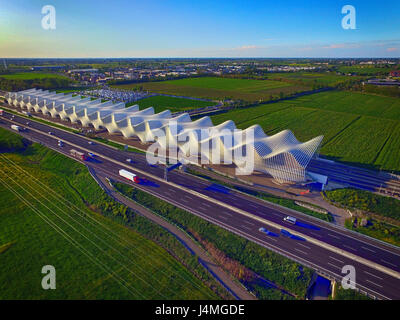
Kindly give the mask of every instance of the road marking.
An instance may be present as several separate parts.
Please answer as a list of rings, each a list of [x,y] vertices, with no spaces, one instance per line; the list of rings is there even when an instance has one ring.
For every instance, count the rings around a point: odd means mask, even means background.
[[[377,284],[374,282],[367,279],[366,280],[366,281],[372,284],[381,288],[382,288],[382,286]]]
[[[234,216],[230,213],[225,211],[221,211],[221,213],[225,214],[231,217]]]
[[[315,237],[319,237],[319,238],[322,236],[313,232],[311,232],[309,233],[315,236]]]
[[[276,216],[281,217],[281,214],[279,214],[274,212],[270,212],[270,214],[272,214]]]
[[[327,234],[332,237],[340,240],[340,237],[337,236],[329,233]]]
[[[328,257],[330,258],[337,261],[341,263],[344,263],[344,261],[342,261],[334,257],[330,256]]]
[[[308,255],[308,253],[304,251],[297,248],[294,248],[294,250],[295,250],[302,253],[306,255]]]
[[[243,220],[244,223],[254,226],[255,224],[249,221],[245,220]]]
[[[392,266],[396,267],[398,266],[394,264],[385,260],[381,259],[381,261]]]
[[[219,217],[225,219],[223,220],[228,220],[228,218],[224,216],[220,215],[219,216]]]
[[[364,273],[368,274],[381,280],[383,280],[383,278],[382,278],[367,271],[364,271]]]
[[[377,252],[369,248],[362,246],[360,247],[362,248],[369,251],[376,253]]]
[[[311,249],[311,248],[303,244],[299,243],[296,244],[300,246],[301,246],[307,249]]]
[[[242,225],[241,227],[250,231],[252,231],[252,229],[250,227]]]
[[[209,204],[205,203],[203,203],[203,206],[205,206],[209,208],[211,207]]]
[[[356,251],[358,250],[354,248],[347,245],[343,244],[343,246],[351,250]]]
[[[342,268],[335,265],[329,262],[328,261],[328,265],[330,265],[340,270],[342,270]]]

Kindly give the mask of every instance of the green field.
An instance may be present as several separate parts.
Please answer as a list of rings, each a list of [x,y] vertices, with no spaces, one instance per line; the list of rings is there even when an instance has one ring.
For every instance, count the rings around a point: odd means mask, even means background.
[[[205,107],[212,106],[216,105],[216,103],[211,101],[204,101],[189,99],[173,97],[163,96],[154,96],[145,98],[131,104],[138,104],[141,110],[150,107],[154,107],[155,113],[163,111],[168,109],[172,112],[176,112],[193,109]]]
[[[342,91],[329,91],[306,96],[291,100],[269,104],[264,104],[247,109],[236,110],[212,116],[213,123],[217,124],[230,119],[234,121],[239,128],[243,129],[255,124],[260,124],[268,135],[274,134],[285,129],[291,129],[300,141],[305,141],[319,135],[324,135],[321,151],[322,154],[341,161],[387,170],[400,171],[400,163],[399,159],[400,151],[400,99],[391,97],[384,97],[370,94]]]
[[[28,72],[20,72],[22,73],[18,73],[10,74],[0,75],[0,77],[5,79],[12,80],[24,80],[43,79],[48,78],[65,79],[69,79],[66,77],[58,74],[52,73],[48,73]]]
[[[392,69],[392,67],[380,67],[365,65],[366,66],[362,66],[358,65],[360,66],[342,66],[338,68],[338,71],[344,73],[353,73],[359,75],[371,76],[378,75],[388,75],[389,73]]]
[[[216,99],[232,98],[247,101],[269,100],[271,95],[277,97],[281,92],[285,94],[291,94],[309,89],[308,87],[296,85],[284,82],[269,80],[235,79],[230,78],[208,77],[200,77],[198,78],[188,78],[176,80],[140,83],[143,89],[153,92],[183,96],[203,98]],[[122,85],[115,85],[116,88],[130,89],[136,87],[138,84],[126,84]]]
[[[139,224],[139,228],[143,228],[144,224],[132,216],[128,216],[126,207],[109,200],[94,181],[84,166],[64,156],[36,144],[31,145],[18,153],[5,152],[21,145],[14,136],[14,142],[7,145],[2,144],[0,156],[0,260],[2,272],[0,274],[0,299],[216,299],[216,295],[165,250],[139,233],[116,222],[100,214],[99,207],[101,198],[104,212],[116,217],[129,217],[133,226]],[[41,270],[44,265],[53,265],[56,269],[57,288],[53,290],[43,290],[41,286],[42,277]],[[0,129],[0,140],[9,139],[9,135],[4,129]],[[159,236],[163,233],[162,229],[152,226]]]
[[[268,74],[268,78],[274,80],[284,81],[290,83],[302,85],[325,87],[328,86],[334,87],[341,83],[345,82],[349,80],[358,80],[362,78],[358,77],[352,77],[340,75],[334,73],[328,72],[322,73],[300,72],[289,72],[287,73],[274,73]]]

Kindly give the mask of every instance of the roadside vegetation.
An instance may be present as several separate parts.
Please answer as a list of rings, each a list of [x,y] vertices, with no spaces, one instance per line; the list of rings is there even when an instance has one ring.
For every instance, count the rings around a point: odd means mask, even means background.
[[[400,246],[400,227],[397,225],[390,224],[374,218],[370,217],[361,217],[360,216],[356,217],[350,218],[345,221],[345,227],[349,229],[386,242],[395,245]]]
[[[363,190],[353,189],[338,189],[330,191],[325,191],[324,196],[327,200],[337,206],[349,208],[355,216],[346,220],[345,225],[347,228],[389,243],[400,246],[400,201],[391,197],[387,197]]]
[[[8,141],[7,149],[0,153],[0,248],[2,271],[0,275],[0,299],[215,299],[230,296],[177,239],[165,230],[108,197],[92,178],[84,165],[38,144],[25,145],[19,136],[0,128],[0,141]],[[57,290],[43,290],[40,285],[42,277],[41,268],[49,264],[54,265],[57,272]],[[72,239],[72,243],[55,230]],[[11,150],[20,150],[12,153],[4,153]],[[20,149],[22,143],[25,149]]]
[[[29,142],[18,135],[16,135],[16,134],[3,129],[1,129],[0,149],[0,153],[7,152],[11,152],[20,151],[24,150],[26,146]]]
[[[325,192],[327,198],[331,201],[342,206],[352,209],[359,209],[366,212],[374,213],[383,217],[386,217],[400,221],[400,200],[390,197],[380,195],[367,191],[356,189],[346,188],[344,189],[338,189],[330,191]]]
[[[51,89],[62,88],[68,87],[72,80],[64,76],[52,73],[21,72],[21,73],[0,74],[0,89],[7,91],[18,91],[33,88]]]
[[[313,271],[303,266],[250,241],[247,240],[211,223],[140,190],[122,183],[113,183],[117,190],[131,199],[160,215],[170,222],[178,226],[184,230],[207,248],[207,243],[247,269],[274,283],[285,290],[293,294],[298,298],[303,299],[306,295],[306,291],[312,277]],[[260,298],[284,299],[291,298],[277,289],[265,288],[261,286],[247,284],[255,293]],[[245,284],[250,281],[252,284],[252,279],[247,277],[248,273],[236,267],[235,271],[231,271],[241,282]],[[228,265],[232,266],[233,262]]]
[[[355,290],[349,289],[345,289],[340,285],[338,284],[336,291],[336,296],[335,294],[334,300],[371,300],[371,298]]]

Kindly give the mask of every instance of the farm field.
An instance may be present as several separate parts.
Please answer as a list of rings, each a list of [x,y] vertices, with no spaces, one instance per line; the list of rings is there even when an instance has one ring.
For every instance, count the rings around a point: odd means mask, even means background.
[[[192,97],[215,99],[222,99],[227,98],[240,99],[246,101],[250,101],[269,100],[271,95],[276,97],[280,95],[280,92],[287,94],[309,90],[307,86],[296,85],[279,81],[265,80],[237,79],[212,77],[201,77],[197,78],[190,78],[175,80],[141,83],[142,89],[152,92]],[[126,84],[124,85],[115,85],[114,87],[118,88],[129,89],[138,85],[136,84]]]
[[[193,109],[205,107],[212,106],[216,105],[216,102],[190,99],[181,98],[165,96],[154,96],[145,98],[131,104],[131,105],[138,104],[141,110],[149,107],[153,107],[156,113],[169,109],[172,112],[176,112]]]
[[[98,213],[96,206],[92,205],[90,211],[85,203],[93,203],[93,199],[102,199],[102,191],[83,165],[34,143],[19,153],[4,153],[10,146],[3,146],[0,156],[0,254],[2,269],[0,276],[0,299],[217,299],[216,295],[165,250],[140,234]],[[42,275],[41,270],[44,265],[53,265],[56,269],[57,290],[43,290],[41,286]],[[123,214],[123,208],[107,201],[108,209],[112,215]],[[0,129],[0,139],[8,138],[4,129]],[[47,181],[45,185],[38,181]],[[58,198],[55,194],[64,195]],[[20,144],[15,141],[16,147]]]
[[[396,120],[400,120],[400,99],[392,97],[388,97],[371,94],[366,94],[357,92],[343,91],[331,91],[329,92],[323,92],[301,97],[284,103],[286,103],[299,105],[307,107],[347,113]]]
[[[344,73],[354,73],[358,75],[372,76],[377,75],[387,75],[392,69],[392,67],[380,67],[370,66],[366,65],[368,66],[342,66],[338,68],[338,71]]]
[[[0,77],[9,80],[24,80],[43,79],[48,78],[65,79],[69,79],[66,77],[58,74],[52,73],[48,73],[28,72],[22,72],[18,73],[1,75],[0,76]]]
[[[362,78],[360,77],[352,76],[352,77],[340,75],[333,73],[322,73],[300,72],[291,72],[289,73],[274,73],[268,74],[268,78],[273,80],[277,80],[284,81],[289,83],[305,85],[311,86],[318,85],[324,87],[329,86],[333,87],[343,82],[350,80],[358,80]]]
[[[268,136],[285,129],[291,129],[300,141],[304,141],[320,135],[325,135],[322,143],[321,154],[337,160],[356,165],[360,165],[392,171],[400,171],[400,162],[398,161],[400,153],[400,99],[359,93],[340,91],[329,91],[315,94],[277,103],[263,104],[252,108],[232,111],[212,116],[213,123],[218,124],[227,120],[233,120],[239,128],[243,129],[255,124],[260,124]]]

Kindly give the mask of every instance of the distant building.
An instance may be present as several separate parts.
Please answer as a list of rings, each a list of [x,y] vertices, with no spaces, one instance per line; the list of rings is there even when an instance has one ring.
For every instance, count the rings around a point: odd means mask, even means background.
[[[49,70],[51,71],[62,70],[66,68],[63,66],[34,66],[30,68],[32,69],[30,70],[35,71]]]
[[[93,73],[98,71],[98,69],[71,69],[73,70],[69,70],[68,73],[84,73],[88,72],[89,73]]]
[[[391,71],[390,74],[390,76],[395,77],[400,77],[400,70],[394,70],[396,71]]]

